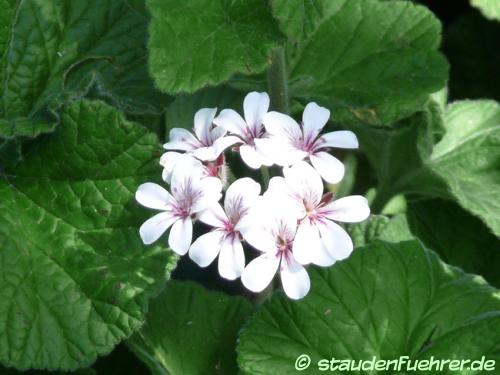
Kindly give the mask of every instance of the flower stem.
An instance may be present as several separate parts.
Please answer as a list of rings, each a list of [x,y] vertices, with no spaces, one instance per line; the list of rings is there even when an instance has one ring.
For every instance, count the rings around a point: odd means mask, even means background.
[[[377,193],[374,200],[371,202],[370,207],[372,212],[376,214],[381,214],[382,211],[393,195],[382,189],[377,189]]]
[[[271,104],[271,108],[286,114],[290,113],[289,112],[288,84],[284,49],[280,47],[272,50],[271,63],[267,72],[268,82],[268,86]]]
[[[269,184],[270,176],[268,167],[264,166],[261,166],[260,170],[262,178],[262,182],[264,187],[265,190]]]

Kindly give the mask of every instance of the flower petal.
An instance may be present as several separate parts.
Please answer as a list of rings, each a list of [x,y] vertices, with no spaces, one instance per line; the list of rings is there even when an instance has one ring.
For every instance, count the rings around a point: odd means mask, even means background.
[[[168,191],[159,185],[154,183],[144,183],[139,186],[136,192],[135,197],[138,203],[146,207],[159,210],[166,210],[170,208],[172,203],[174,199]]]
[[[182,219],[176,221],[171,228],[168,240],[168,244],[173,251],[180,255],[185,255],[188,251],[191,244],[192,238],[192,222],[189,217]]]
[[[338,148],[355,149],[359,147],[359,144],[356,136],[353,132],[345,130],[340,131],[336,131],[323,134],[320,138],[318,144],[318,148],[334,147]]]
[[[227,130],[219,126],[214,126],[210,132],[210,138],[211,136],[212,143],[216,140],[225,136],[227,132]],[[212,121],[213,123],[213,120]]]
[[[164,169],[162,175],[163,180],[168,183],[170,183],[173,170],[175,166],[178,162],[185,154],[177,153],[179,152],[170,151],[163,154],[160,159],[160,164]]]
[[[265,162],[264,157],[256,150],[255,146],[252,146],[245,144],[241,146],[240,147],[240,154],[242,159],[245,163],[248,166],[253,169],[257,169],[261,167]]]
[[[189,257],[196,263],[201,267],[206,267],[212,263],[219,253],[221,249],[224,240],[225,234],[224,232],[219,230],[215,230],[201,236],[196,239],[189,249]]]
[[[193,200],[191,207],[191,213],[197,213],[210,207],[214,205],[219,201],[221,197],[222,183],[220,179],[216,177],[206,177],[201,179],[195,184],[193,189],[199,192]]]
[[[213,123],[223,128],[227,131],[231,133],[235,134],[241,137],[245,137],[245,132],[247,125],[244,119],[235,111],[231,109],[223,109],[215,119],[214,117]]]
[[[245,266],[245,257],[242,245],[240,241],[237,237],[232,236],[228,236],[223,243],[218,262],[218,269],[220,276],[226,279],[230,280],[234,280],[239,277],[240,277]]]
[[[170,130],[169,137],[169,141],[162,146],[166,149],[171,150],[190,151],[195,149],[198,147],[202,146],[200,142],[187,130],[182,128],[174,128]]]
[[[191,152],[193,156],[202,161],[212,161],[216,159],[218,155],[217,154],[215,147],[212,146],[202,147],[196,149]]]
[[[298,227],[295,238],[294,237],[292,252],[293,250],[293,255],[297,262],[304,265],[308,264],[312,262],[312,253],[321,251],[322,244],[321,244],[319,232],[316,226],[312,224],[307,217]]]
[[[216,139],[213,144],[213,149],[214,147],[215,151],[216,158],[226,149],[231,146],[235,144],[243,142],[241,140],[241,139],[235,136],[227,136]]]
[[[310,156],[310,161],[314,167],[325,181],[329,183],[334,184],[340,182],[344,176],[345,170],[343,163],[336,158],[329,154],[325,152],[316,152]]]
[[[212,125],[213,120],[216,114],[217,108],[202,108],[195,113],[194,120],[194,131],[200,141],[206,146],[212,145],[212,140],[210,132]]]
[[[268,202],[263,203],[275,210],[281,210],[297,220],[304,218],[306,214],[306,209],[302,197],[296,194],[289,186],[283,177],[276,176],[271,178],[268,185],[268,188],[262,197]]]
[[[331,256],[337,260],[342,260],[348,257],[352,253],[353,249],[353,243],[350,237],[346,231],[341,227],[337,224],[331,221],[327,220],[319,226],[321,236],[321,240],[324,246],[324,248]]]
[[[316,206],[321,200],[323,193],[323,182],[317,171],[310,165],[303,161],[301,161],[288,168],[284,168],[283,173],[287,184],[297,199],[304,203],[304,202],[312,206]]]
[[[276,245],[275,238],[268,229],[263,226],[259,227],[246,227],[241,229],[241,233],[246,242],[256,249],[262,252],[274,252]]]
[[[310,280],[305,268],[296,261],[293,257],[288,257],[285,261],[285,257],[283,257],[281,262],[280,273],[283,288],[288,297],[295,300],[303,298],[309,291],[310,287]]]
[[[140,236],[144,244],[148,245],[156,241],[177,219],[171,212],[163,212],[158,214],[157,214],[146,221],[142,224],[139,230]]]
[[[201,179],[204,174],[204,168],[202,163],[198,160],[188,155],[183,155],[176,163],[171,176],[171,190],[174,197],[176,197],[176,192],[184,191],[187,185],[191,185],[193,183],[199,183]]]
[[[291,147],[288,143],[282,141],[276,137],[272,136],[268,137],[267,136],[263,138],[254,138],[255,148],[262,156],[265,161],[266,162],[262,163],[269,166],[274,164],[283,165],[288,162],[292,159],[292,157],[296,159],[295,155],[296,149]],[[289,155],[293,153],[293,156]]]
[[[261,185],[252,179],[253,178],[246,177],[245,178],[241,178],[232,183],[227,189],[224,202],[224,208],[229,218],[238,217],[242,217],[254,203],[259,195],[261,190]]]
[[[323,207],[322,212],[331,220],[350,223],[360,222],[368,218],[370,214],[370,210],[367,199],[359,195],[354,195],[341,198],[330,203]]]
[[[302,118],[303,122],[303,126],[304,138],[306,142],[310,142],[314,140],[326,124],[330,116],[330,111],[326,108],[319,106],[315,102],[311,102],[305,107]]]
[[[214,227],[223,228],[225,223],[229,221],[227,216],[220,204],[217,203],[202,211],[198,213],[198,219],[202,222],[206,224]]]
[[[291,143],[297,142],[303,139],[303,135],[299,125],[294,119],[289,116],[275,111],[267,112],[263,117],[263,123],[267,132],[272,135],[276,137],[280,138],[284,141]]]
[[[253,129],[255,134],[259,134],[260,130],[262,127],[262,118],[268,112],[270,102],[268,94],[264,92],[262,93],[252,92],[247,94],[244,100],[243,106],[244,110],[244,116],[249,128]]]
[[[268,286],[274,277],[279,266],[280,258],[274,253],[266,253],[251,261],[244,269],[241,276],[241,281],[246,288],[253,292],[260,292]]]

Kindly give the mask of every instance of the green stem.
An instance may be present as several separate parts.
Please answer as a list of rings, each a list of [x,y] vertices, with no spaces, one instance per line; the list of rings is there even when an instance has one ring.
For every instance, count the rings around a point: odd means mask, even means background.
[[[260,171],[261,171],[262,181],[264,188],[267,188],[268,184],[269,184],[270,176],[268,167],[264,166],[261,166]]]
[[[268,69],[267,73],[268,79],[268,85],[271,104],[271,108],[282,113],[289,114],[289,105],[287,75],[285,57],[284,49],[280,47],[273,50],[271,57],[271,64]]]
[[[388,194],[386,190],[378,189],[377,188],[377,193],[375,197],[370,206],[371,210],[372,213],[376,214],[380,214],[393,195],[389,193]]]

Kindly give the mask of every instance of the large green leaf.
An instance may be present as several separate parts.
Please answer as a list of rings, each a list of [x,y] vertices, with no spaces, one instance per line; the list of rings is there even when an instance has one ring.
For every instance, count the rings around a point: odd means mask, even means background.
[[[468,272],[479,274],[496,287],[500,287],[500,240],[488,230],[482,222],[468,213],[453,202],[434,199],[422,201],[412,202],[408,208],[408,219],[411,232],[429,247],[438,252],[441,258],[448,263],[459,267]]]
[[[447,77],[447,64],[443,56],[437,51],[440,41],[440,23],[429,10],[424,7],[401,1],[383,2],[376,0],[319,0],[311,1],[302,0],[294,2],[278,1],[274,3],[273,12],[291,39],[288,48],[295,47],[289,54],[290,95],[307,100],[313,99],[336,110],[336,118],[346,121],[361,118],[373,124],[387,125],[420,109],[426,101],[429,94],[443,87]]]
[[[165,290],[158,298],[152,301],[145,326],[127,342],[132,349],[151,369],[153,373],[158,375],[211,374],[225,374],[232,375],[237,373],[236,355],[235,351],[237,340],[237,334],[245,320],[254,310],[251,304],[246,300],[240,297],[231,297],[219,292],[210,292],[191,282],[180,282],[170,281]]]
[[[293,40],[294,43],[303,43],[307,37],[314,33],[322,21],[330,17],[342,7],[344,2],[336,0],[299,0],[291,2],[287,0],[272,0],[273,13],[278,20],[281,28],[286,35]]]
[[[432,170],[442,177],[461,206],[481,218],[496,235],[500,235],[500,105],[494,101],[483,100],[456,102],[447,108],[445,116],[445,126],[446,132],[442,140],[434,147],[429,164]]]
[[[124,0],[100,0],[80,1],[58,0],[17,1],[15,12],[10,17],[0,16],[0,52],[6,46],[0,62],[0,89],[2,93],[0,103],[0,138],[20,136],[29,137],[52,130],[55,119],[50,109],[58,106],[69,97],[81,96],[91,91],[91,95],[103,98],[127,112],[142,113],[161,111],[166,98],[154,88],[147,71],[146,33],[148,18],[138,12]]]
[[[161,149],[155,136],[139,125],[126,121],[118,111],[101,102],[80,101],[63,110],[61,124],[55,132],[45,136],[25,150],[25,160],[12,168],[7,168],[0,177],[0,318],[0,362],[18,368],[74,369],[90,364],[99,355],[107,353],[121,340],[128,337],[143,324],[148,298],[159,292],[178,258],[161,244],[148,247],[143,246],[138,234],[138,227],[148,214],[135,203],[134,193],[138,185],[159,175],[158,156]]]
[[[498,187],[500,183],[500,104],[487,100],[457,102],[447,107],[444,113],[433,99],[426,110],[397,124],[391,129],[378,128],[369,126],[365,123],[353,123],[348,126],[357,133],[360,143],[360,147],[367,155],[377,172],[379,183],[377,190],[377,196],[372,206],[378,213],[391,196],[402,193],[457,200],[461,206],[482,219],[496,235],[500,234],[500,191]]]
[[[351,122],[348,127],[356,133],[360,143],[360,148],[367,156],[375,170],[378,178],[377,195],[372,205],[374,212],[379,213],[392,196],[403,193],[412,196],[423,194],[445,198],[449,197],[448,187],[442,179],[429,169],[428,163],[435,143],[441,138],[444,131],[443,116],[442,110],[435,101],[430,101],[425,110],[395,124],[390,128],[373,127],[364,122]]]
[[[489,319],[499,319],[488,315],[500,312],[500,293],[479,277],[466,274],[441,262],[435,253],[427,250],[417,241],[395,243],[375,242],[369,246],[356,250],[350,258],[327,269],[309,268],[312,289],[307,297],[297,302],[291,301],[280,293],[275,294],[250,320],[240,337],[238,362],[244,371],[251,374],[272,374],[293,373],[296,358],[303,353],[312,357],[311,367],[302,373],[318,374],[317,362],[323,358],[370,360],[374,356],[380,359],[396,359],[403,354],[412,358],[421,357],[434,350],[442,358],[451,358],[457,350],[467,354],[466,358],[486,356],[497,361],[500,357],[497,349],[500,342],[500,335],[488,335],[472,342],[465,339],[470,337],[470,331],[463,329],[473,320],[484,327]],[[449,339],[450,335],[455,335],[455,341]]]
[[[410,231],[407,220],[405,215],[401,214],[391,218],[380,215],[372,215],[366,220],[360,223],[348,224],[346,228],[353,241],[355,248],[365,246],[378,239],[388,242],[400,242],[414,239],[413,235]]]
[[[500,21],[500,3],[496,0],[471,0],[471,5],[475,7],[480,10],[483,15],[488,18],[493,20]]]
[[[8,43],[9,31],[9,26],[13,17],[15,10],[16,0],[0,0],[0,6],[2,10],[0,14],[0,59],[4,55],[5,51],[6,44]]]
[[[265,2],[258,0],[234,0],[230,1],[194,0],[184,0],[181,7],[177,0],[148,0],[148,6],[152,16],[150,27],[149,54],[151,72],[158,87],[165,92],[192,92],[207,85],[217,85],[236,73],[254,74],[264,70],[267,64],[271,49],[275,47],[282,38],[277,25],[271,15]]]

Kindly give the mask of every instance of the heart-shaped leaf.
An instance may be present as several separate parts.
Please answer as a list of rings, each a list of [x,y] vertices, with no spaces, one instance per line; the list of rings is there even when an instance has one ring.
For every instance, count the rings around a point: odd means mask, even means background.
[[[88,365],[99,355],[107,353],[120,341],[128,337],[143,324],[148,298],[158,293],[178,259],[161,244],[145,247],[139,238],[138,228],[147,213],[135,204],[134,193],[138,185],[159,175],[158,153],[161,149],[155,136],[139,125],[126,121],[118,111],[101,102],[80,101],[65,109],[58,129],[25,150],[25,159],[14,167],[6,169],[0,177],[0,329],[0,363],[18,368],[74,369]]]

